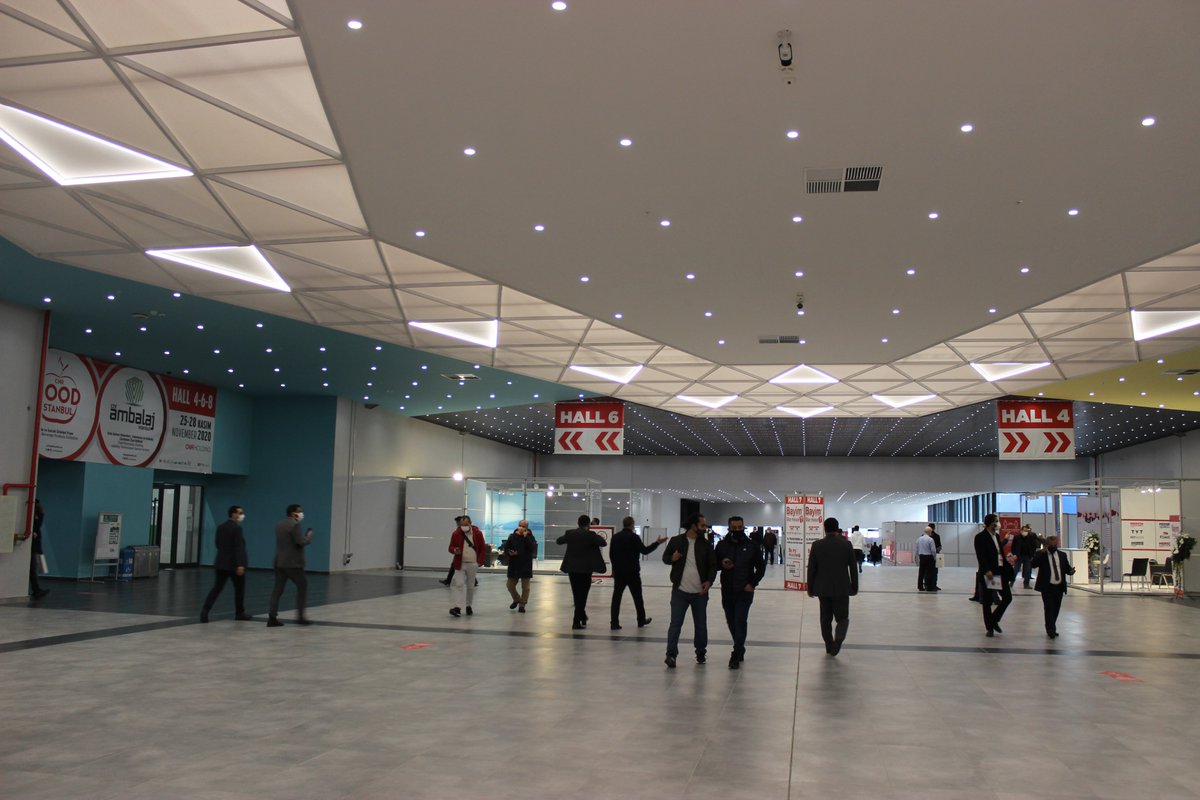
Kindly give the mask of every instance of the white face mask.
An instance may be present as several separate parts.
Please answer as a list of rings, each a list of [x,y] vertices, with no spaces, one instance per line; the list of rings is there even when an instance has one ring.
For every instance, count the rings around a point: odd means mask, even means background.
[[[304,518],[304,513],[302,512],[296,512],[296,517],[295,517],[297,521],[302,521]]]
[[[233,516],[233,520],[240,523],[245,520],[245,514],[237,514]]]
[[[471,531],[471,526],[469,525],[462,525],[461,524],[460,529],[463,533],[467,533]]]

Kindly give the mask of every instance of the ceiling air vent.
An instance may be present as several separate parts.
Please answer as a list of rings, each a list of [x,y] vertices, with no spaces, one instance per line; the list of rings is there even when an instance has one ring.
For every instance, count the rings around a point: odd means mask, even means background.
[[[855,167],[810,169],[804,170],[808,194],[820,194],[854,192],[875,192],[879,190],[883,170],[883,166],[859,166]]]
[[[785,335],[771,336],[763,335],[758,337],[759,344],[801,344],[802,342],[799,336],[791,335]]]
[[[472,374],[464,373],[462,374],[444,374],[441,376],[451,381],[460,382],[479,380],[479,376]]]
[[[1189,376],[1200,374],[1200,368],[1192,368],[1188,369],[1173,369],[1165,370],[1162,374],[1166,375]]]

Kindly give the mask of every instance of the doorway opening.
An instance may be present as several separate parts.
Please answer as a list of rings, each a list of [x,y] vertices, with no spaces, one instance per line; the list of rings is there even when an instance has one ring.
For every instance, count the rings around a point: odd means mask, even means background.
[[[203,515],[203,486],[156,483],[154,487],[151,516],[151,532],[150,543],[160,547],[160,564],[162,568],[191,567],[198,566],[199,560]]]

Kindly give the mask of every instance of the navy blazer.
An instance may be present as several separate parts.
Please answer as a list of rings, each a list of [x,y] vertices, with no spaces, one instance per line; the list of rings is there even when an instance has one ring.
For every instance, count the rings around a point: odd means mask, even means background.
[[[246,545],[241,525],[230,518],[217,527],[215,536],[216,552],[214,563],[216,569],[234,573],[238,567],[248,567]]]

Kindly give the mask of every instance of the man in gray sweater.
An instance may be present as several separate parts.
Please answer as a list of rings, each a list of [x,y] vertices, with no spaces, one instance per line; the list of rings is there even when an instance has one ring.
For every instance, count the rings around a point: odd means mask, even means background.
[[[305,617],[307,585],[305,570],[305,549],[312,541],[313,535],[310,527],[302,535],[300,523],[304,516],[302,508],[298,503],[287,506],[287,516],[275,525],[276,548],[274,560],[275,581],[270,601],[268,627],[278,627],[284,624],[278,620],[279,603],[287,581],[291,580],[297,587],[297,624],[308,625],[312,622]]]

